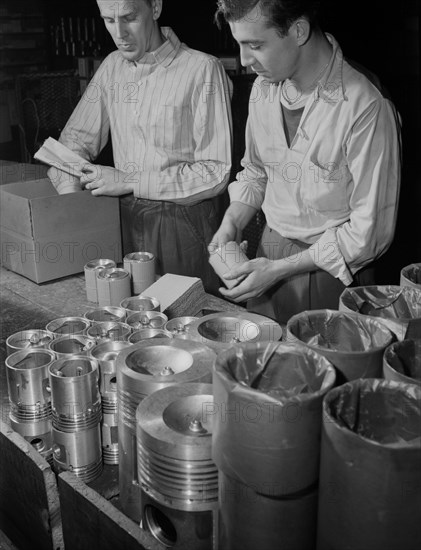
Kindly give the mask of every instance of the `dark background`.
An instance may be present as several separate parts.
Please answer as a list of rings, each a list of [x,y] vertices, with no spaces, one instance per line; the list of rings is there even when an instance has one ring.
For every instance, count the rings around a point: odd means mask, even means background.
[[[407,264],[421,262],[421,232],[419,226],[421,211],[421,179],[418,168],[421,150],[420,145],[419,24],[419,2],[415,0],[402,0],[391,7],[381,0],[355,0],[346,3],[330,0],[321,1],[320,21],[322,28],[337,39],[345,55],[366,67],[377,75],[388,90],[402,118],[403,159],[402,184],[397,230],[393,244],[378,263],[377,276],[378,284],[398,284],[400,269]],[[95,20],[95,43],[85,48],[85,53],[103,56],[115,48],[100,19],[95,0],[74,0],[65,2],[57,0],[4,0],[0,9],[1,40],[0,45],[0,95],[3,115],[8,110],[9,121],[0,121],[2,125],[9,124],[10,128],[0,145],[0,159],[22,161],[19,144],[19,132],[16,126],[13,101],[15,78],[20,74],[42,70],[48,71],[77,68],[76,57],[57,42],[57,30],[71,18],[75,24],[76,18]],[[219,31],[213,21],[216,0],[164,0],[164,8],[160,21],[162,25],[171,25],[181,40],[191,47],[216,55],[236,53],[228,28]],[[246,117],[244,96],[248,89],[246,84],[236,96],[240,107],[233,105],[235,126],[238,133],[242,132]],[[32,40],[30,48],[25,49],[24,39]],[[13,32],[19,22],[23,31]]]

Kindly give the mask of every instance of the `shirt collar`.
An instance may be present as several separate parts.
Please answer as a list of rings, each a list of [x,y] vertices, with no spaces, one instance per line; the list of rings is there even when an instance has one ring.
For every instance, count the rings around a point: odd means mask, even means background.
[[[326,33],[326,37],[331,44],[333,49],[330,61],[327,69],[320,79],[315,89],[314,94],[316,100],[320,99],[328,103],[336,103],[340,100],[347,100],[344,87],[343,76],[343,53],[338,43],[332,35]]]
[[[180,41],[174,32],[170,27],[161,27],[161,31],[166,40],[164,43],[155,50],[151,52],[147,52],[141,59],[135,62],[128,62],[134,65],[132,66],[141,65],[153,65],[158,64],[164,67],[168,67],[176,56],[181,46],[181,42]]]

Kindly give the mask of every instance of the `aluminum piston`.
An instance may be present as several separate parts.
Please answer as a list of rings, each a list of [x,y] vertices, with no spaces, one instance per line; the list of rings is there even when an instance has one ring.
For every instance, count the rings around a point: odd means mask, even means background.
[[[46,326],[46,331],[52,335],[57,338],[69,335],[82,335],[91,324],[86,318],[82,317],[65,317],[52,320]]]
[[[120,352],[130,346],[129,342],[117,341],[110,342],[101,342],[91,349],[90,354],[93,358],[97,360],[99,365],[99,388],[101,396],[103,412],[113,413],[117,411],[117,358]]]
[[[119,268],[108,268],[100,270],[97,274],[97,282],[98,304],[101,306],[113,306],[118,307],[123,299],[131,295],[130,282],[130,275],[126,270]]]
[[[74,335],[68,335],[53,339],[48,348],[55,353],[57,359],[68,358],[77,355],[88,355],[90,351],[96,344],[95,340],[84,335],[78,334]]]
[[[8,356],[5,362],[8,387],[8,391],[11,408],[10,417],[16,422],[25,422],[27,423],[38,422],[51,417],[51,400],[49,384],[49,367],[55,359],[54,353],[47,349],[40,349],[25,349],[14,353]]]
[[[141,341],[149,339],[157,338],[161,339],[162,338],[168,338],[172,339],[173,335],[169,332],[163,329],[157,329],[152,328],[148,329],[143,329],[134,331],[129,337],[128,340],[131,344],[135,344]]]
[[[41,456],[51,464],[52,462],[52,431],[51,414],[50,417],[39,421],[29,423],[27,422],[19,422],[10,416],[10,422],[12,429],[18,433],[33,446],[34,449],[41,454]]]
[[[142,401],[136,411],[138,462],[138,475],[142,491],[142,523],[162,544],[181,548],[212,549],[216,540],[213,523],[216,518],[218,495],[218,471],[212,459],[212,417],[204,414],[205,406],[213,405],[212,384],[192,383],[172,386],[159,390]],[[204,525],[207,535],[202,534]]]
[[[198,320],[198,317],[190,316],[183,316],[181,317],[177,317],[170,320],[165,324],[164,329],[170,332],[174,338],[190,339],[190,326],[192,322]]]
[[[133,294],[139,294],[141,293],[155,282],[155,258],[153,254],[149,252],[133,252],[126,255],[123,260],[124,268],[131,274]]]
[[[212,447],[212,415],[206,414],[206,407],[213,406],[212,384],[189,383],[164,388],[145,398],[139,405],[136,412],[138,463],[138,477],[143,489],[152,495],[154,499],[172,508],[187,511],[200,511],[213,509],[218,497],[218,472],[211,455]]]
[[[9,336],[6,341],[6,345],[7,355],[24,349],[47,348],[53,337],[50,333],[45,330],[39,329],[30,329],[28,330],[20,331]]]
[[[103,460],[105,464],[113,465],[118,464],[118,425],[117,410],[113,413],[103,411],[101,426],[102,452],[103,456]]]
[[[53,460],[55,469],[57,473],[64,471],[70,471],[87,483],[95,479],[101,474],[103,467],[101,447],[101,437],[99,423],[83,431],[73,432],[65,432],[58,430],[53,426],[52,430],[53,440]]]
[[[146,311],[144,312],[139,312],[133,313],[128,316],[126,321],[132,328],[132,330],[155,329],[162,329],[167,321],[168,321],[168,317],[164,314],[160,312],[156,311]]]
[[[125,322],[126,316],[126,310],[123,308],[111,306],[103,306],[95,309],[84,313],[84,317],[92,323],[105,322]]]
[[[132,332],[131,328],[128,324],[120,322],[103,322],[99,323],[93,323],[86,331],[86,336],[98,342],[102,340],[121,341],[126,341]]]
[[[116,362],[118,354],[129,346],[128,342],[116,341],[114,342],[104,342],[100,343],[91,350],[91,355],[99,362],[99,385],[102,403],[102,416],[101,427],[103,458],[105,464],[118,464],[118,448],[117,391]]]
[[[153,392],[171,385],[190,382],[202,382],[209,383],[212,379],[212,367],[216,357],[213,351],[199,342],[162,338],[143,340],[124,350],[118,355],[117,362],[118,427],[119,447],[119,476],[120,500],[124,512],[137,522],[141,519],[140,489],[137,479],[136,420],[136,408],[142,400]]]
[[[97,282],[97,275],[100,269],[111,268],[117,267],[115,261],[108,259],[97,259],[89,262],[84,266],[85,281],[86,293],[87,300],[93,302],[98,303]]]
[[[86,430],[99,423],[101,419],[101,402],[98,384],[98,363],[95,358],[83,356],[73,356],[71,357],[57,360],[50,365],[49,369],[51,388],[51,403],[53,427],[64,432],[73,432]]]
[[[192,322],[189,326],[189,333],[191,338],[217,350],[226,349],[236,343],[251,343],[275,341],[279,341],[282,337],[282,327],[276,322],[270,318],[257,314],[245,312],[222,312],[208,315]]]
[[[154,311],[160,311],[160,303],[156,298],[147,296],[140,295],[138,296],[134,296],[128,297],[121,301],[120,306],[126,310],[128,315],[132,313]]]

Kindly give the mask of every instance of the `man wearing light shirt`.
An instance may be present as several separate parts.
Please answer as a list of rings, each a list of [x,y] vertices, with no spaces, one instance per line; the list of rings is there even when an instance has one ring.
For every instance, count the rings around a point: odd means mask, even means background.
[[[101,16],[118,49],[110,54],[101,64],[59,138],[61,142],[91,163],[97,158],[111,134],[114,167],[87,164],[80,183],[94,195],[121,196],[123,224],[129,227],[132,250],[153,252],[156,256],[158,273],[171,273],[201,277],[207,291],[217,291],[218,280],[207,262],[207,247],[220,222],[212,199],[226,190],[231,166],[231,136],[230,83],[219,59],[189,48],[181,42],[169,27],[159,27],[158,20],[162,7],[162,0],[96,0]],[[60,178],[73,178],[61,172]]]
[[[256,258],[226,273],[226,279],[244,279],[231,290],[221,289],[223,295],[239,303],[248,300],[249,309],[275,318],[285,324],[293,314],[309,309],[338,308],[339,297],[344,288],[351,284],[374,284],[372,262],[389,248],[394,235],[400,186],[400,132],[398,115],[389,99],[385,97],[375,83],[347,61],[335,39],[321,31],[316,22],[316,2],[305,0],[286,2],[282,0],[219,0],[217,15],[228,21],[233,36],[240,46],[241,62],[258,74],[250,96],[243,169],[229,186],[230,205],[209,249],[234,239],[261,207],[268,222],[263,233]]]

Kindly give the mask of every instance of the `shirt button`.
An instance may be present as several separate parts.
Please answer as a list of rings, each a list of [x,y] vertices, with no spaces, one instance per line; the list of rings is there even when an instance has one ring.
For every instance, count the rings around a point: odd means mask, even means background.
[[[140,86],[142,85],[142,81],[140,79],[138,82],[139,87]]]

